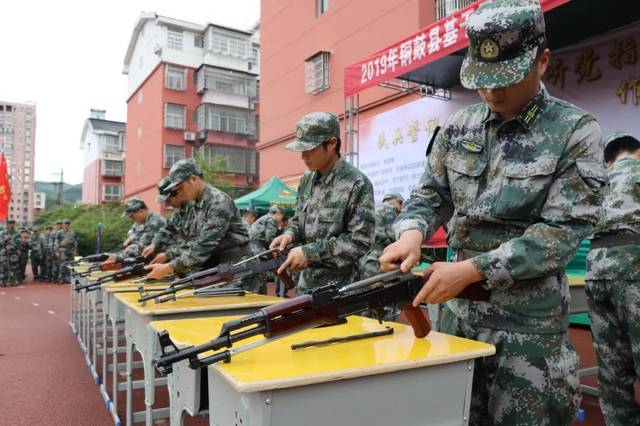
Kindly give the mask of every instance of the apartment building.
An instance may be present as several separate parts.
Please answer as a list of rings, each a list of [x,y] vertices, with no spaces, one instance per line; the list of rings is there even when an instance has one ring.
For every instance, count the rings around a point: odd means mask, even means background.
[[[209,159],[219,155],[226,157],[226,169],[235,187],[250,190],[258,185],[258,162],[255,147],[258,136],[257,113],[259,67],[259,25],[245,31],[209,23],[196,24],[143,11],[136,23],[125,57],[123,73],[128,76],[127,113],[127,160],[125,164],[124,198],[140,197],[154,210],[159,211],[160,207],[155,202],[157,183],[177,160],[198,156]]]
[[[81,148],[84,152],[84,165],[82,195],[82,203],[89,204],[101,204],[120,200],[123,195],[126,136],[126,123],[106,119],[106,111],[92,108],[90,118],[86,119],[83,128],[81,139]]]
[[[36,106],[34,102],[16,103],[0,100],[0,151],[6,156],[8,174],[11,184],[11,199],[8,218],[15,220],[19,225],[28,225],[34,220],[34,170],[35,148],[36,116]]]

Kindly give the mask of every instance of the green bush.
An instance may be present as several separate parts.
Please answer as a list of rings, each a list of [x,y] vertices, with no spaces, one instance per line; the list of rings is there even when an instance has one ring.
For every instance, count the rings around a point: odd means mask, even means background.
[[[63,206],[52,208],[36,218],[34,224],[41,227],[52,226],[58,220],[67,219],[71,221],[70,229],[78,235],[78,255],[84,256],[95,253],[97,225],[102,223],[102,251],[108,252],[117,251],[121,248],[121,244],[126,238],[126,234],[132,223],[129,219],[121,217],[123,207],[119,202],[102,205],[81,205],[73,207]]]

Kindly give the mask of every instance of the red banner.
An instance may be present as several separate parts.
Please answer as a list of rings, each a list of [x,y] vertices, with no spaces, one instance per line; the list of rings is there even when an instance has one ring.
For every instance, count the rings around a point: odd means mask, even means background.
[[[414,34],[387,48],[380,51],[365,59],[345,68],[344,81],[344,89],[345,97],[353,95],[367,88],[392,79],[412,71],[468,46],[468,40],[466,34],[466,23],[469,16],[487,0],[479,0],[464,8],[460,9],[440,20],[433,23]],[[541,5],[544,12],[552,9],[570,1],[571,0],[541,0]]]
[[[4,154],[0,154],[0,221],[5,221],[8,217],[9,205],[11,197],[11,192],[10,185],[7,168],[6,160]]]

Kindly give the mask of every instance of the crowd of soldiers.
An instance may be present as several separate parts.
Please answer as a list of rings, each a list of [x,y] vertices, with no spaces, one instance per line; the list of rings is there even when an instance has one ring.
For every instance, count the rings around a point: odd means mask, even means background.
[[[27,266],[30,261],[34,281],[61,283],[69,283],[68,269],[63,265],[72,260],[77,252],[77,235],[69,229],[70,223],[69,219],[57,220],[53,226],[46,226],[42,233],[39,227],[16,229],[16,221],[9,219],[6,224],[6,228],[0,231],[0,287],[11,286],[17,286],[25,282]]]

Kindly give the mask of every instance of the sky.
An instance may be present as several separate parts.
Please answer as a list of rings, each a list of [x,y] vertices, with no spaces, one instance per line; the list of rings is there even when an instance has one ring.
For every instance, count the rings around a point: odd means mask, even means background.
[[[2,57],[0,72],[0,101],[23,103],[30,100],[36,103],[37,122],[36,137],[35,180],[54,181],[59,179],[58,173],[63,169],[65,183],[82,183],[83,157],[80,142],[84,122],[89,116],[91,108],[105,109],[107,120],[126,121],[127,76],[122,73],[124,57],[134,26],[141,11],[146,11],[199,24],[215,23],[246,30],[259,19],[260,0],[172,0],[83,1],[47,1],[21,0],[4,4],[0,16],[0,26],[3,35],[0,39],[0,50]]]

